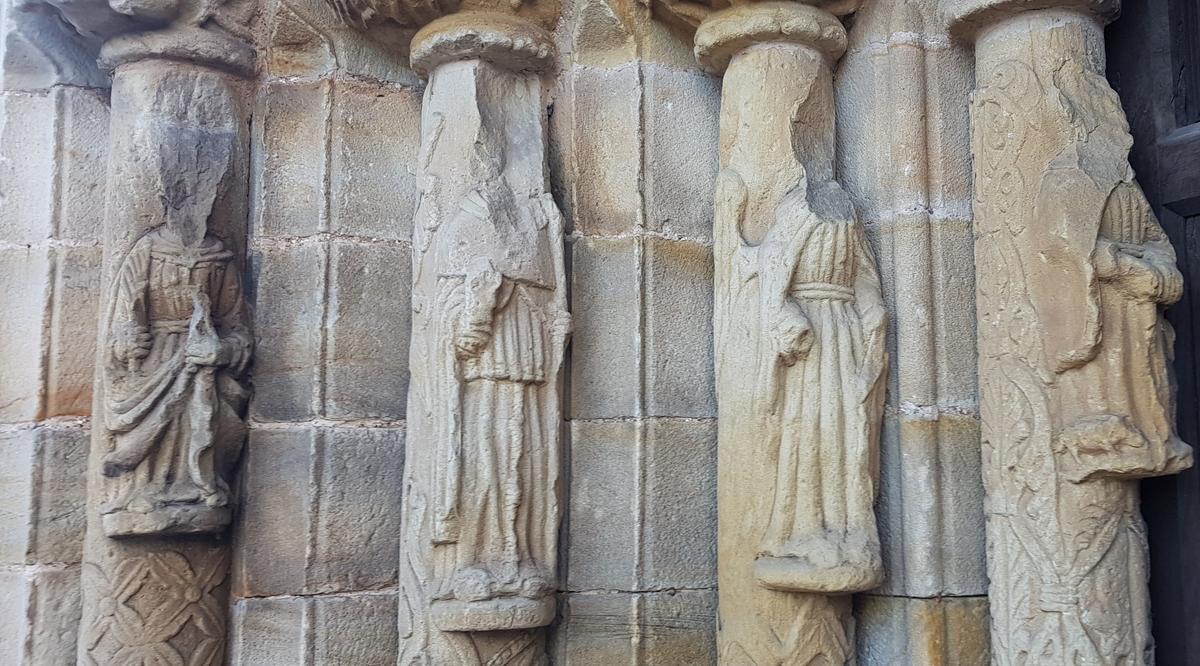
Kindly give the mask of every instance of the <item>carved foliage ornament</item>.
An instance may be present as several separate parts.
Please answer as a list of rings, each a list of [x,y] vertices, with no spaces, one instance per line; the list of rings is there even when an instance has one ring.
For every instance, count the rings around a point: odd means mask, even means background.
[[[1136,478],[1174,473],[1191,465],[1191,450],[1173,431],[1173,399],[1166,363],[1171,337],[1160,310],[1180,298],[1181,284],[1174,253],[1126,161],[1132,141],[1118,97],[1077,43],[1084,36],[1100,36],[1097,20],[1080,16],[1064,24],[1049,16],[1034,37],[1033,55],[1003,60],[982,73],[972,104],[976,176],[977,260],[985,480],[989,501],[988,531],[994,653],[998,664],[1020,663],[1020,655],[1038,654],[1057,663],[1149,663],[1150,653],[1145,529],[1139,511]]]

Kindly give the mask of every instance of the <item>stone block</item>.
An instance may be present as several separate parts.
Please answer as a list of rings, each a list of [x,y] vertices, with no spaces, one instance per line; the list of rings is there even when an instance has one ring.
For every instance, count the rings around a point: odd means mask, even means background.
[[[864,595],[856,598],[856,606],[858,663],[864,666],[891,666],[897,664],[944,664],[958,666],[983,666],[990,663],[988,605],[986,597],[945,598],[925,599]]]
[[[395,592],[376,593],[312,598],[312,608],[313,654],[309,664],[318,665],[352,664],[356,666],[393,666],[396,662],[398,650],[397,599]]]
[[[80,616],[79,571],[76,566],[64,568],[35,567],[6,569],[0,572],[0,663],[18,666],[35,666],[75,663],[77,633]]]
[[[298,594],[304,590],[312,521],[310,505],[313,454],[317,436],[315,428],[299,427],[284,429],[252,430],[243,457],[239,474],[242,490],[235,534],[235,557],[233,567],[233,596],[238,597]]]
[[[570,71],[574,125],[571,129],[572,160],[565,178],[569,181],[567,215],[576,232],[590,236],[613,236],[630,232],[641,224],[642,210],[641,179],[642,171],[641,82],[637,63],[628,63],[615,68],[574,67]],[[601,132],[590,128],[605,128]]]
[[[91,414],[99,305],[103,249],[98,246],[60,247],[54,249],[55,264],[53,294],[48,325],[43,334],[47,336],[45,417],[66,416],[85,416]]]
[[[716,417],[716,403],[714,386],[712,317],[713,307],[713,262],[711,249],[698,243],[652,238],[644,238],[644,331],[643,335],[645,410],[646,416]]]
[[[574,325],[571,359],[569,417],[575,419],[611,418],[637,415],[641,405],[640,359],[641,319],[639,254],[636,240],[631,238],[615,239],[582,238],[572,241],[571,306]]]
[[[85,485],[79,481],[85,477],[90,431],[85,424],[45,426],[0,433],[0,458],[8,463],[0,469],[0,564],[75,563],[80,562],[84,527]]]
[[[230,663],[239,666],[322,666],[346,664],[379,666],[395,664],[397,651],[396,593],[372,593],[362,595],[244,599],[236,601],[232,613],[230,644]]]
[[[63,87],[55,90],[54,95],[60,129],[58,143],[49,145],[70,148],[56,151],[56,179],[53,183],[58,195],[54,237],[86,244],[99,244],[102,239],[106,186],[109,116],[108,100],[102,90]],[[51,182],[30,182],[35,185],[51,188]]]
[[[306,611],[309,600],[300,597],[239,599],[234,603],[231,614],[229,642],[230,664],[241,666],[303,666],[308,663],[307,654],[309,647],[307,643]]]
[[[718,167],[718,134],[720,98],[720,80],[697,70],[680,70],[652,64],[643,64],[645,136],[644,183],[646,215],[646,228],[669,236],[708,240],[712,238],[713,196]]]
[[[408,361],[411,320],[411,251],[407,244],[392,242],[373,242],[333,241],[330,248],[331,260],[325,358],[324,415],[336,419],[371,418],[404,419],[409,379]]]
[[[330,593],[382,588],[395,585],[399,552],[400,495],[403,455],[403,432],[398,429],[354,428],[316,428],[306,426],[253,430],[242,468],[243,501],[237,533],[238,555],[234,566],[235,596],[244,597]]]
[[[685,664],[698,666],[717,663],[715,639],[716,619],[716,595],[714,591],[673,591],[648,593],[573,593],[565,595],[561,620],[555,631],[552,649],[555,663],[577,665],[629,663],[663,666]]]
[[[313,83],[270,82],[260,93],[257,105],[253,172],[257,181],[252,189],[252,235],[270,237],[296,237],[309,235],[328,229],[327,171],[331,113],[332,83],[327,80]]]
[[[414,89],[340,81],[335,84],[331,124],[333,129],[330,150],[330,230],[336,233],[381,239],[407,240],[411,237],[412,222],[420,192],[416,176],[420,131],[420,92]]]
[[[571,425],[570,454],[570,480],[566,540],[566,582],[568,590],[634,590],[638,582],[639,536],[638,485],[639,473],[637,425],[631,421],[573,421]]]
[[[256,345],[253,371],[255,395],[251,405],[252,418],[262,421],[294,421],[311,419],[317,415],[321,377],[319,360],[323,329],[327,249],[320,242],[272,244],[255,249],[251,255],[249,300],[254,304]]]
[[[404,458],[404,433],[401,429],[367,428],[326,428],[321,432],[319,465],[316,470],[311,539],[311,562],[308,568],[306,591],[321,592],[376,589],[396,585],[399,558],[402,474]]]
[[[717,429],[715,420],[650,419],[641,426],[644,430],[643,478],[640,545],[642,552],[642,588],[656,589],[673,588],[700,588],[716,586],[717,466]]]
[[[25,249],[0,249],[0,283],[5,287],[0,292],[0,370],[0,422],[23,422],[40,418],[44,410],[44,356],[45,340],[41,328],[44,321],[50,297],[52,269],[51,252],[46,247]]]
[[[933,305],[937,314],[938,366],[937,382],[939,403],[943,404],[960,405],[973,409],[978,402],[978,394],[974,264],[974,238],[970,219],[940,221],[932,226],[931,243],[933,250]]]
[[[937,419],[908,414],[887,413],[884,419],[881,458],[880,498],[876,505],[886,576],[877,593],[919,597],[986,595],[984,518],[978,418],[944,413]]]
[[[55,155],[58,136],[57,126],[59,112],[56,107],[59,95],[53,92],[40,92],[32,94],[0,94],[0,182],[4,195],[0,200],[0,239],[17,244],[34,244],[54,236],[54,185],[59,165]]]

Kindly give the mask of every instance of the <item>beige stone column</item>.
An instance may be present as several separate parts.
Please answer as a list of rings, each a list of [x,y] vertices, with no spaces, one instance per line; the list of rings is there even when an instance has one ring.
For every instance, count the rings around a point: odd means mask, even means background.
[[[848,664],[855,659],[850,594],[878,586],[883,576],[873,505],[876,493],[878,432],[884,388],[886,315],[873,256],[852,204],[834,174],[835,129],[832,66],[846,49],[846,32],[836,15],[854,7],[764,1],[709,13],[695,31],[695,54],[705,67],[724,74],[720,128],[720,160],[714,226],[716,387],[719,411],[718,496],[719,655],[723,664]]]
[[[559,379],[569,321],[566,308],[562,220],[548,189],[545,164],[546,118],[539,73],[549,67],[554,51],[549,35],[533,21],[505,13],[469,11],[430,22],[413,40],[413,67],[428,78],[422,113],[421,170],[423,193],[414,224],[413,330],[410,357],[409,425],[401,551],[400,663],[533,664],[545,660],[544,628],[555,620],[558,530],[561,514],[561,423]]]
[[[1174,402],[1167,367],[1172,337],[1160,311],[1180,298],[1181,282],[1172,249],[1141,190],[1127,160],[1132,141],[1120,101],[1105,79],[1104,23],[1119,11],[1116,0],[1029,2],[975,0],[958,3],[955,28],[975,38],[978,83],[972,102],[978,325],[993,652],[995,664],[1025,663],[1033,655],[1044,664],[1153,664],[1145,527],[1139,511],[1138,478],[1175,473],[1191,465],[1191,450],[1174,432]]]
[[[88,468],[87,532],[83,558],[83,607],[77,659],[82,664],[174,663],[217,664],[224,663],[229,549],[225,534],[235,504],[233,475],[244,436],[244,411],[249,388],[245,378],[253,343],[241,288],[248,126],[239,88],[240,78],[253,71],[253,53],[241,28],[245,6],[124,3],[117,9],[159,29],[126,33],[105,42],[100,63],[113,71],[111,124],[92,444]]]

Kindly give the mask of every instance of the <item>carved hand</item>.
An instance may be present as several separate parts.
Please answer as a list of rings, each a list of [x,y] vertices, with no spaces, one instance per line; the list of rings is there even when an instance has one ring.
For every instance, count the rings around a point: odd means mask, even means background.
[[[146,326],[130,324],[116,331],[116,339],[114,343],[114,349],[118,358],[125,361],[139,361],[148,356],[153,344],[153,337]]]
[[[491,339],[491,331],[490,322],[481,322],[465,316],[460,322],[455,335],[455,346],[459,359],[465,359],[478,355]]]
[[[199,366],[220,366],[227,365],[230,359],[230,350],[216,335],[210,336],[189,336],[185,352],[185,359],[187,363]]]
[[[1114,242],[1104,238],[1099,238],[1093,258],[1093,264],[1099,278],[1116,283],[1119,289],[1133,299],[1173,304],[1182,294],[1182,281],[1172,265],[1168,271],[1160,271],[1142,246]]]
[[[781,363],[787,366],[791,366],[807,357],[816,340],[810,323],[797,306],[793,304],[787,304],[779,315],[769,334],[774,349]]]

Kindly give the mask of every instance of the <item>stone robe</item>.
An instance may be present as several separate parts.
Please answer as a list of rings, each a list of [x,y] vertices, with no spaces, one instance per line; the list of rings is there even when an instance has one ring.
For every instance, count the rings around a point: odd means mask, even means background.
[[[776,224],[764,242],[761,268],[763,321],[772,344],[761,357],[759,394],[770,408],[763,416],[776,453],[775,495],[755,571],[761,583],[774,589],[822,592],[855,591],[877,586],[883,573],[873,505],[876,493],[878,421],[883,408],[886,322],[877,270],[862,228],[848,206],[836,211],[812,212],[798,190],[792,192],[779,207]]]

